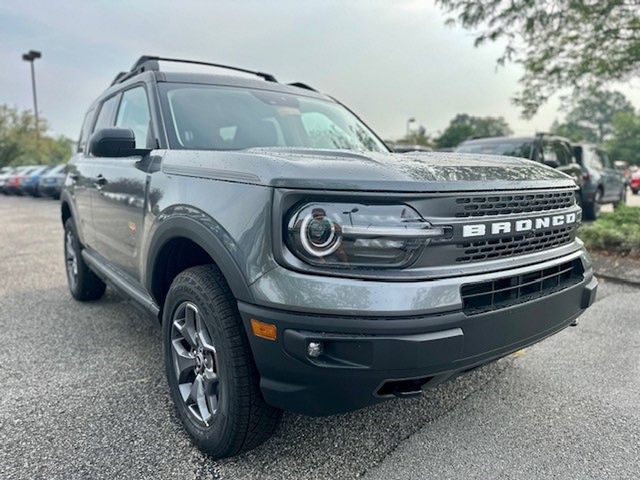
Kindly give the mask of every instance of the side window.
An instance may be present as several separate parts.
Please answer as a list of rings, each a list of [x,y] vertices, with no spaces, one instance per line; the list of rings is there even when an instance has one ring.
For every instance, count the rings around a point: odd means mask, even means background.
[[[92,131],[94,132],[101,128],[109,127],[113,125],[113,117],[117,104],[118,96],[114,95],[102,103],[99,113]]]
[[[591,148],[588,152],[588,162],[590,166],[600,171],[603,167],[600,157],[597,151],[592,149]]]
[[[557,157],[556,152],[552,144],[548,142],[544,142],[543,144],[542,153],[542,160],[545,161],[551,161],[555,160],[559,162],[559,160]]]
[[[572,162],[572,156],[568,147],[564,143],[560,141],[556,141],[554,144],[558,161],[561,166],[568,165]]]
[[[598,150],[600,151],[597,151],[599,157],[600,157],[602,165],[606,168],[613,168],[610,160],[608,156],[605,152]]]
[[[116,127],[131,128],[135,134],[136,148],[152,148],[153,144],[150,138],[150,116],[146,93],[143,87],[136,87],[123,93],[117,116]]]
[[[92,108],[86,113],[81,130],[80,137],[78,141],[77,152],[83,152],[89,136],[92,123],[94,116],[95,109]]]

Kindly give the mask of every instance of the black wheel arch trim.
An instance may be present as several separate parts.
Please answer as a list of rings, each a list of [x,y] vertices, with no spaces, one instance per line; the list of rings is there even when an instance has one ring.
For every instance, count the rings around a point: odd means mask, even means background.
[[[228,234],[224,232],[224,240],[220,239],[212,229],[192,217],[181,214],[164,216],[152,236],[147,250],[145,274],[143,281],[146,289],[153,296],[156,275],[157,257],[169,241],[179,238],[185,238],[200,246],[212,259],[221,271],[225,278],[233,294],[237,300],[252,302],[253,298],[246,278],[238,264],[225,244],[235,246]],[[222,228],[208,216],[208,223],[212,223],[219,232]],[[158,304],[162,304],[161,299],[153,298]]]
[[[61,220],[64,226],[65,219],[64,218],[64,209],[66,205],[69,209],[71,218],[73,218],[76,226],[76,230],[80,243],[84,245],[85,243],[84,235],[81,226],[77,220],[78,218],[77,212],[74,200],[71,195],[68,191],[63,189],[60,195],[60,208]]]

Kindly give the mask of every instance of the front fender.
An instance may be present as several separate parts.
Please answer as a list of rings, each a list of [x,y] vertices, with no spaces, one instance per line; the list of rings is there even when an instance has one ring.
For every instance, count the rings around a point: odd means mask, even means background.
[[[245,275],[235,259],[239,256],[237,244],[224,228],[212,218],[198,209],[184,205],[175,206],[159,215],[154,223],[149,236],[150,240],[145,261],[147,265],[144,269],[143,282],[148,292],[153,292],[154,269],[157,264],[156,260],[162,249],[171,239],[182,238],[189,239],[206,251],[223,273],[236,299],[252,303],[253,298]]]

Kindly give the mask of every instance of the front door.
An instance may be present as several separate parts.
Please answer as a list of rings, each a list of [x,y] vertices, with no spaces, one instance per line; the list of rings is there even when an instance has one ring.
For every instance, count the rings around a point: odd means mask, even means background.
[[[120,158],[100,158],[95,160],[96,188],[93,198],[93,217],[97,251],[113,264],[136,279],[140,280],[139,267],[139,239],[142,234],[147,180],[147,157],[132,156]],[[144,87],[140,85],[123,92],[115,119],[115,127],[130,128],[135,132],[136,148],[151,148],[152,143],[151,123],[147,95]]]

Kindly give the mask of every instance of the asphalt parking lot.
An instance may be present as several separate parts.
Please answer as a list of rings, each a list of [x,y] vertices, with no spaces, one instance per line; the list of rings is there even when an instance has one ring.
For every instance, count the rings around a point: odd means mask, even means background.
[[[1,479],[226,478],[367,478],[371,479],[444,478],[639,478],[640,469],[640,289],[602,281],[598,302],[582,317],[579,328],[570,328],[535,346],[409,400],[395,400],[351,414],[324,418],[309,418],[286,413],[281,427],[273,438],[255,451],[227,461],[215,462],[200,454],[190,443],[173,414],[164,376],[159,328],[110,290],[101,302],[78,304],[68,295],[62,257],[62,234],[57,201],[0,196],[0,475]]]

